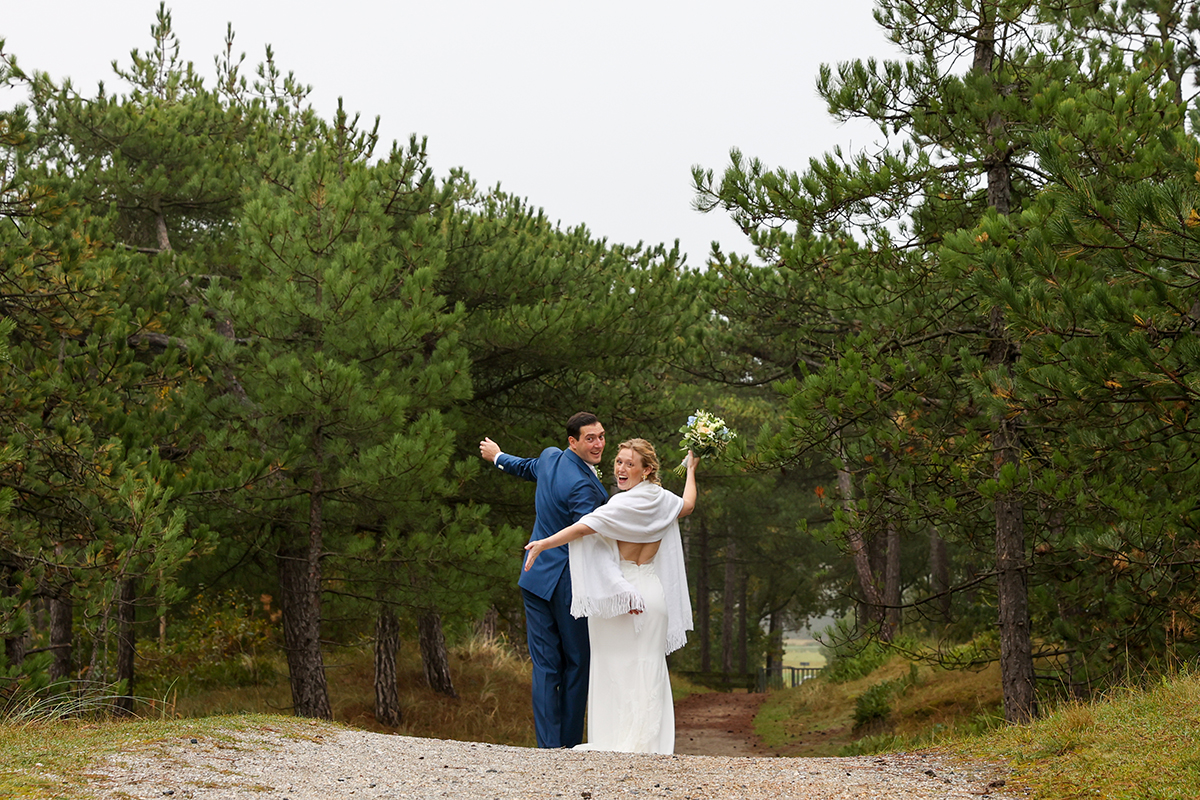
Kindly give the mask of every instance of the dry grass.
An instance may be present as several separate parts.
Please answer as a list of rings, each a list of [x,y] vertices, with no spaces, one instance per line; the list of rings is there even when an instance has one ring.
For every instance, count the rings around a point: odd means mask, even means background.
[[[1006,791],[1044,798],[1110,798],[1114,800],[1160,800],[1200,797],[1200,674],[1157,679],[1150,688],[1126,688],[1090,703],[1064,703],[1031,725],[1005,726],[1000,722],[1001,692],[997,666],[980,672],[953,672],[921,666],[914,681],[908,680],[909,663],[896,657],[862,679],[836,684],[817,679],[793,690],[772,693],[754,723],[767,745],[784,754],[796,756],[827,756],[879,750],[933,747],[943,752],[1007,763],[1015,769]],[[855,728],[854,711],[857,698],[887,680],[902,688],[892,694],[887,718],[867,730]]]
[[[985,669],[976,671],[950,670],[933,667],[921,667],[918,672],[918,685],[895,698],[889,731],[899,736],[913,738],[959,734],[964,727],[974,727],[1000,715],[1003,700],[999,665],[993,664]]]
[[[854,714],[857,698],[870,688],[886,681],[902,682],[910,675],[911,663],[896,656],[861,679],[839,683],[811,680],[794,689],[773,692],[761,708],[754,727],[769,748],[788,756],[832,756],[843,754],[867,737],[884,738],[894,742],[927,744],[973,731],[982,724],[979,720],[994,718],[1001,700],[997,666],[978,672],[951,671],[930,667],[919,667],[915,685],[894,694],[888,719],[867,728],[856,729]]]
[[[398,686],[403,724],[398,728],[385,727],[374,718],[373,656],[369,648],[340,650],[326,658],[330,700],[335,720],[356,728],[414,736],[528,746],[534,746],[532,710],[530,704],[531,682],[529,664],[501,643],[474,640],[450,651],[451,674],[458,697],[452,698],[432,692],[426,683],[419,653],[415,646],[404,646],[397,660]],[[265,713],[290,714],[291,691],[285,677],[265,686],[200,691],[175,700],[175,713],[186,718],[218,714]]]
[[[1200,675],[1183,675],[1163,679],[1147,689],[1123,689],[1096,703],[1070,703],[1031,725],[1010,727],[952,746],[955,753],[1011,762],[1017,771],[1016,783],[1039,798],[1110,798],[1114,800],[1159,800],[1200,797]]]

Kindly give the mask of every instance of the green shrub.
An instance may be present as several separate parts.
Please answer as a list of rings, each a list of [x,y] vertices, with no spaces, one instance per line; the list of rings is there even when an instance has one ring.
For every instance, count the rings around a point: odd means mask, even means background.
[[[892,655],[882,643],[871,640],[863,642],[850,642],[832,647],[831,652],[827,657],[827,665],[821,676],[834,683],[844,683],[864,678],[887,661]]]
[[[275,665],[278,648],[275,624],[279,615],[270,608],[271,597],[264,595],[257,603],[241,592],[229,591],[216,595],[201,593],[194,600],[185,619],[169,628],[167,642],[147,641],[139,647],[139,682],[145,682],[162,692],[181,681],[189,688],[231,687],[261,685],[273,681],[277,674]]]
[[[916,664],[910,664],[909,673],[903,677],[881,682],[870,687],[856,698],[854,717],[856,729],[882,725],[890,715],[892,699],[903,694],[910,688],[919,683],[919,672]]]
[[[885,723],[891,711],[891,700],[893,692],[893,682],[886,681],[870,687],[857,697],[853,716],[856,729]]]

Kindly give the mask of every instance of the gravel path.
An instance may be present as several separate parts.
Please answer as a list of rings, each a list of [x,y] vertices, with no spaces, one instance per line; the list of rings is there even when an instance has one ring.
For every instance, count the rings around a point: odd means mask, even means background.
[[[258,798],[262,800],[346,800],[353,798],[498,800],[512,798],[573,798],[577,800],[669,798],[673,800],[849,798],[922,800],[926,798],[977,798],[1003,791],[1005,769],[984,763],[967,763],[931,752],[848,758],[802,759],[679,755],[659,756],[539,750],[487,744],[425,739],[316,726],[307,730],[263,727],[216,736],[159,740],[115,755],[89,772],[88,787],[95,797],[133,800]]]

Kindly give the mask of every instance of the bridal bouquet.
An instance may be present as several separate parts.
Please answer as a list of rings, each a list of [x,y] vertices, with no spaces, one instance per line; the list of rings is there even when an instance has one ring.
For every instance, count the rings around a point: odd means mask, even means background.
[[[686,451],[691,450],[699,457],[708,457],[720,454],[737,435],[729,429],[724,420],[706,411],[697,410],[679,430],[683,437],[681,445],[685,452],[684,461],[675,471],[679,475],[684,475],[686,471]]]

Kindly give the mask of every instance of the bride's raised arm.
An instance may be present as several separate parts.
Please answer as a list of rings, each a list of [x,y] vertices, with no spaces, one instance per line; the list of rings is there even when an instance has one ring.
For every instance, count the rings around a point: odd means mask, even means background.
[[[682,518],[691,514],[695,507],[697,496],[697,490],[695,473],[699,458],[693,452],[689,450],[686,471],[686,479],[684,491],[682,496],[683,500],[683,505],[677,518]]]
[[[586,535],[596,533],[593,529],[581,523],[576,523],[546,538],[529,542],[524,549],[528,552],[524,567],[525,572],[529,570],[540,553],[544,550],[560,546],[581,538]]]

